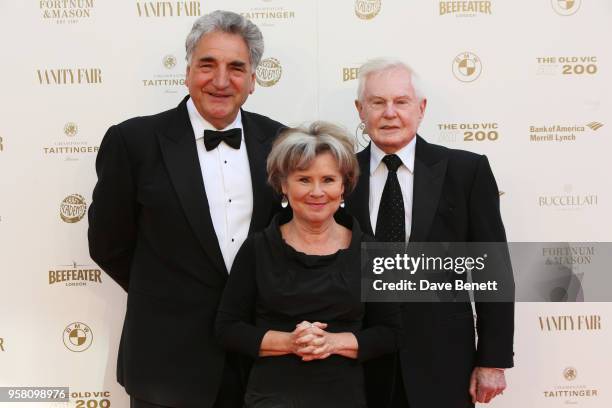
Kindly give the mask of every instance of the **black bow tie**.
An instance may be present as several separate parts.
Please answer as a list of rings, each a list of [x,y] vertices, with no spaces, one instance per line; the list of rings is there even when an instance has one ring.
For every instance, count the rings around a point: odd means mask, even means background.
[[[206,150],[209,151],[214,149],[223,141],[231,147],[235,149],[239,149],[241,144],[242,132],[240,128],[236,128],[224,131],[204,130],[204,142]]]

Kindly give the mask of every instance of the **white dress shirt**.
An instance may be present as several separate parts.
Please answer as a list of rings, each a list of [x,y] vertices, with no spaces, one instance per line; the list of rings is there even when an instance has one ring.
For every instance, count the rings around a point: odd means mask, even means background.
[[[247,237],[253,210],[253,194],[249,163],[244,138],[244,130],[239,150],[235,149],[222,142],[213,150],[207,151],[204,145],[204,130],[218,130],[201,116],[190,98],[187,102],[187,109],[196,140],[197,151],[212,221],[226,267],[229,272],[239,248]],[[241,115],[239,112],[234,122],[222,130],[237,128],[242,129]]]
[[[410,143],[395,153],[401,159],[402,164],[397,171],[398,180],[401,188],[404,206],[406,234],[406,243],[409,240],[411,228],[411,219],[413,192],[416,137],[414,137]],[[382,159],[387,154],[383,151],[372,142],[370,146],[371,150],[370,161],[370,179],[369,210],[372,230],[375,234],[379,208],[382,195],[387,178],[388,170]]]

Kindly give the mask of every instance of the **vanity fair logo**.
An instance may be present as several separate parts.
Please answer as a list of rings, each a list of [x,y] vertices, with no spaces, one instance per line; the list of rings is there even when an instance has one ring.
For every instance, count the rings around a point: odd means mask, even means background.
[[[102,83],[102,70],[99,68],[54,68],[50,69],[44,68],[36,69],[37,78],[40,85],[94,85]]]
[[[93,334],[89,326],[81,322],[75,322],[67,325],[63,332],[63,342],[67,349],[74,352],[82,352],[88,349],[91,345],[93,341]]]
[[[262,60],[261,60],[259,64],[256,69],[256,79],[258,84],[263,87],[269,87],[273,86],[278,83],[281,78],[282,74],[282,67],[279,60],[275,58],[267,58]]]
[[[77,137],[79,134],[79,128],[76,122],[67,122],[62,129],[66,139],[56,140],[52,145],[42,146],[44,156],[60,158],[66,161],[76,161],[85,156],[93,156],[99,151],[99,145],[90,145],[88,141],[82,138]]]
[[[55,285],[61,282],[61,286],[80,287],[86,286],[90,283],[102,283],[101,276],[101,270],[96,268],[95,265],[76,264],[73,260],[72,264],[66,265],[59,265],[52,270],[48,270],[48,281],[49,285]]]
[[[438,126],[439,133],[438,140],[439,143],[451,143],[466,142],[470,143],[485,142],[496,142],[500,140],[500,134],[501,132],[499,123],[491,121],[478,121],[480,122],[464,123],[439,123]]]
[[[136,8],[138,17],[147,18],[185,17],[196,17],[201,15],[201,6],[199,1],[136,1]]]
[[[592,133],[597,131],[605,125],[601,123],[594,121],[583,125],[577,124],[559,124],[537,125],[531,125],[529,128],[529,140],[532,142],[574,142],[584,136],[588,133]]]
[[[357,17],[363,20],[370,20],[377,16],[381,10],[382,4],[382,0],[356,0],[355,3],[354,10]]]
[[[176,93],[180,90],[182,90],[185,85],[185,78],[184,67],[177,67],[178,61],[176,57],[171,54],[166,54],[161,59],[160,69],[149,78],[141,80],[144,87],[156,89],[161,89],[166,93]]]
[[[491,1],[439,1],[439,16],[450,14],[453,14],[457,17],[474,17],[478,15],[491,15]]]
[[[538,316],[538,326],[542,332],[585,332],[598,331],[602,330],[601,315],[548,315],[546,316]]]
[[[452,71],[455,78],[462,82],[472,82],[478,79],[482,71],[482,63],[479,57],[473,53],[469,52],[463,52],[454,58],[452,66]]]
[[[58,24],[74,24],[91,17],[91,13],[94,8],[94,0],[38,0],[39,7],[41,11],[43,20],[52,21]]]
[[[562,16],[569,16],[575,14],[579,9],[581,5],[581,0],[551,0],[551,4],[554,11],[558,14]]]
[[[87,206],[85,200],[82,195],[76,194],[71,194],[62,201],[60,205],[60,216],[63,221],[67,223],[77,223],[83,218],[86,213]]]

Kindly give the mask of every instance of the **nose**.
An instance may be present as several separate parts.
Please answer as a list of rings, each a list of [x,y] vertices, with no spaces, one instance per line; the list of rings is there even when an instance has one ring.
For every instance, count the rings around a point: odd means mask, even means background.
[[[388,101],[385,105],[385,108],[383,112],[383,116],[387,118],[396,116],[396,112],[394,103],[392,101]]]
[[[225,88],[229,86],[229,75],[227,69],[224,67],[219,67],[216,71],[214,76],[213,79],[213,84],[216,88],[221,89]]]
[[[314,184],[313,182],[312,188],[310,192],[310,195],[314,197],[319,197],[323,195],[324,194],[323,191],[321,184],[322,183],[316,182]]]

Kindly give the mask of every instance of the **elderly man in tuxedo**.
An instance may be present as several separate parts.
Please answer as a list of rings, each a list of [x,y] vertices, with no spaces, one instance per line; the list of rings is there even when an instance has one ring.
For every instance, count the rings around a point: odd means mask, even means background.
[[[127,309],[120,343],[117,370],[118,380],[130,395],[132,407],[206,407],[229,408],[242,406],[244,383],[248,364],[236,356],[224,352],[214,339],[214,324],[218,304],[236,253],[248,235],[266,227],[279,206],[266,182],[266,161],[273,139],[283,125],[264,116],[240,110],[255,85],[255,70],[263,54],[263,36],[254,24],[236,13],[216,11],[197,19],[186,39],[186,83],[190,92],[176,108],[151,116],[134,118],[109,128],[102,142],[96,162],[97,180],[89,213],[89,242],[91,258],[127,292]]]
[[[361,176],[356,189],[347,199],[347,208],[359,221],[363,228],[382,242],[506,242],[506,237],[500,214],[498,189],[486,156],[455,150],[428,143],[416,133],[428,104],[414,72],[401,61],[378,59],[369,61],[360,68],[356,108],[371,139],[371,144],[358,154]],[[476,402],[488,402],[506,388],[504,369],[513,366],[514,305],[510,303],[475,303],[477,338],[476,344],[472,306],[467,302],[452,303],[403,303],[402,308],[402,321],[404,328],[400,353],[394,358],[380,359],[370,363],[366,369],[369,405],[378,407],[447,408],[471,407]]]

